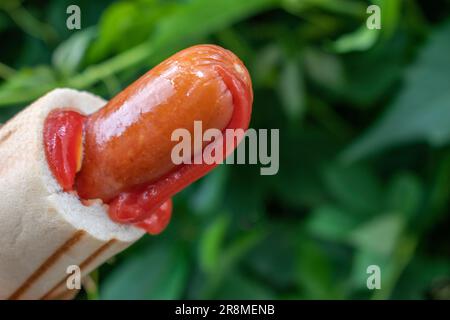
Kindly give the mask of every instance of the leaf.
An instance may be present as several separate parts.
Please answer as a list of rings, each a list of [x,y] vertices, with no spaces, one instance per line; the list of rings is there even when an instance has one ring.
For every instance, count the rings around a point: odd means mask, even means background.
[[[230,222],[227,215],[222,215],[217,217],[213,223],[206,229],[200,241],[199,248],[199,263],[204,272],[211,273],[217,271],[220,261],[222,254],[226,233]]]
[[[51,68],[44,66],[38,66],[34,68],[26,68],[22,69],[14,74],[7,82],[3,83],[0,87],[0,95],[4,93],[11,92],[19,92],[25,89],[29,89],[43,85],[53,83],[55,80],[55,76]]]
[[[305,107],[305,102],[304,100],[305,96],[303,80],[300,64],[298,59],[294,58],[288,58],[285,62],[282,68],[278,87],[278,91],[282,105],[287,116],[290,120],[295,120],[300,118],[304,111]]]
[[[364,8],[364,4],[356,1],[348,0],[341,0],[338,2],[334,0],[283,0],[282,3],[287,9],[296,12],[300,12],[312,8],[320,8],[329,11],[334,14],[355,15],[359,15]]]
[[[73,35],[59,45],[55,50],[53,54],[52,61],[54,66],[61,72],[66,76],[73,74],[79,67],[83,59],[89,44],[91,43],[96,35],[96,28],[87,28],[73,34]]]
[[[388,97],[395,87],[396,82],[400,79],[403,74],[404,61],[407,48],[407,40],[403,35],[399,35],[387,41],[382,41],[368,51],[360,52],[353,52],[342,56],[343,66],[345,73],[345,81],[341,88],[338,88],[337,94],[346,101],[348,101],[349,107],[361,109],[378,106],[378,102]]]
[[[273,0],[249,0],[245,1],[237,0],[215,0],[213,5],[207,0],[192,0],[186,5],[181,7],[172,15],[163,20],[158,27],[158,31],[156,36],[152,41],[157,47],[163,44],[173,44],[182,39],[191,39],[214,32],[228,26],[232,23],[254,14],[263,9],[267,9],[276,2]]]
[[[449,199],[450,181],[450,152],[447,152],[441,159],[433,176],[433,181],[431,185],[429,197],[427,201],[427,206],[430,208],[426,215],[420,217],[417,222],[421,227],[422,230],[426,230],[430,227],[437,221],[449,212],[444,208],[447,208]]]
[[[401,0],[373,0],[373,2],[381,7],[381,24],[382,22],[381,29],[381,34],[383,38],[387,38],[391,36],[395,31],[399,23],[402,12],[402,4],[403,4]]]
[[[223,205],[232,215],[236,225],[248,223],[259,219],[264,213],[264,186],[262,183],[254,184],[259,175],[259,167],[253,166],[250,170],[249,165],[234,165],[230,171],[230,174],[226,186],[225,200]]]
[[[121,52],[142,42],[149,38],[153,33],[158,23],[167,16],[169,16],[178,6],[172,1],[163,2],[151,0],[152,1],[131,1],[127,2],[123,1],[115,3],[108,7],[103,14],[99,26],[99,35],[98,39],[90,49],[88,57],[90,62],[97,61],[113,53]]]
[[[252,82],[256,85],[261,86],[265,86],[270,88],[275,85],[278,71],[277,69],[280,62],[282,58],[282,52],[279,46],[274,44],[270,44],[265,47],[255,52],[255,56],[253,60],[253,64],[251,67]]]
[[[224,249],[221,258],[222,267],[224,267],[224,269],[231,268],[236,264],[253,248],[264,239],[268,235],[265,229],[259,228],[255,228],[251,231],[247,232],[241,236],[235,237],[231,244]]]
[[[370,214],[375,212],[380,209],[382,194],[381,186],[378,179],[368,167],[360,166],[344,166],[335,164],[325,168],[323,175],[324,182],[331,194],[342,204],[349,208],[365,214]]]
[[[214,212],[220,205],[223,200],[224,195],[225,191],[226,183],[228,176],[228,166],[224,165],[219,166],[212,172],[202,179],[201,184],[199,188],[193,195],[190,199],[191,201],[192,208],[195,213],[200,215]]]
[[[201,297],[211,299],[223,283],[225,278],[232,273],[238,268],[239,264],[249,251],[255,247],[263,239],[266,234],[266,232],[260,228],[257,228],[233,239],[232,243],[227,246],[222,247],[219,254],[219,245],[214,245],[214,250],[215,254],[211,256],[214,260],[205,259],[207,270],[210,272],[206,280],[204,280],[199,290],[201,293]],[[222,240],[217,237],[219,241],[215,241],[216,244]],[[212,266],[216,267],[213,269],[207,269]],[[211,265],[207,263],[212,262]]]
[[[289,288],[295,278],[296,272],[296,259],[293,253],[296,249],[295,245],[297,236],[296,231],[286,226],[278,225],[269,232],[268,236],[251,250],[246,256],[246,263],[252,271],[254,273],[266,281],[271,283],[279,288]]]
[[[423,198],[422,188],[419,180],[415,175],[404,173],[406,174],[401,174],[395,177],[388,188],[387,195],[387,209],[404,214],[407,218],[411,219],[418,210],[420,205]]]
[[[25,68],[17,72],[0,86],[0,106],[7,106],[10,100],[14,101],[23,96],[25,91],[29,95],[38,98],[43,91],[46,91],[54,87],[56,83],[56,79],[52,69],[46,66],[39,66],[32,69]]]
[[[342,90],[342,88],[345,83],[344,70],[341,62],[337,56],[314,48],[315,47],[310,47],[305,49],[304,56],[305,70],[314,82],[323,87],[329,90],[334,91]]]
[[[420,54],[416,62],[407,73],[404,87],[398,97],[378,123],[364,135],[346,149],[342,155],[342,159],[347,162],[352,162],[389,147],[419,141],[426,141],[435,146],[442,146],[450,141],[450,127],[447,122],[450,117],[450,81],[447,80],[450,73],[450,56],[442,52],[450,52],[450,24],[446,24],[438,32],[434,33]]]
[[[188,261],[183,249],[175,245],[162,245],[155,247],[150,246],[136,255],[129,257],[110,274],[102,283],[100,289],[100,297],[105,300],[114,299],[175,299],[180,298],[185,287],[188,273]]]
[[[285,205],[300,209],[323,204],[328,196],[321,180],[321,167],[326,164],[336,151],[338,147],[335,137],[311,128],[295,128],[295,132],[288,132],[288,130],[280,130],[280,170],[278,174],[273,177],[275,181],[274,185],[276,194]]]
[[[345,53],[353,51],[364,51],[369,49],[374,46],[379,36],[379,33],[377,29],[374,30],[370,29],[369,30],[365,24],[352,33],[346,34],[337,39],[332,46],[335,51],[339,53]]]
[[[449,260],[442,257],[424,258],[426,257],[416,256],[407,267],[397,287],[393,293],[393,298],[396,299],[446,299],[450,298],[447,288],[447,296],[440,297],[439,285],[442,284],[442,294],[444,294],[445,283],[448,283],[450,272],[450,264]]]
[[[152,16],[152,23],[151,28],[154,32],[148,34],[150,48],[154,51],[152,61],[159,61],[163,57],[177,49],[212,33],[223,29],[242,19],[267,9],[275,4],[277,0],[249,0],[245,1],[235,0],[215,0],[213,5],[207,0],[191,0],[175,6],[170,6],[157,15]],[[137,17],[128,22],[130,24],[143,20],[149,22],[141,17],[143,11],[148,11],[152,12],[160,10],[161,5],[156,5],[156,10],[136,7],[127,10],[133,10]],[[111,31],[116,29],[114,22],[117,18],[111,17],[111,22],[107,24],[114,27],[112,28],[105,26],[105,33],[111,33]],[[111,15],[124,15],[120,8],[115,10]],[[137,26],[138,31],[145,28]],[[112,46],[117,41],[111,40]],[[130,4],[122,4],[122,6],[126,6]]]
[[[301,238],[297,255],[297,280],[305,295],[309,299],[335,299],[339,298],[338,292],[338,288],[333,280],[332,269],[332,264],[326,251],[316,243],[307,239],[302,239]]]
[[[0,32],[4,30],[9,27],[10,23],[6,15],[7,14],[2,11],[0,11]]]
[[[274,299],[275,295],[269,287],[260,282],[250,278],[244,275],[240,272],[234,270],[228,274],[224,280],[222,286],[218,289],[216,294],[214,295],[214,299],[240,299],[263,300]]]
[[[341,241],[345,240],[349,232],[355,228],[359,221],[351,214],[339,208],[331,206],[322,206],[313,211],[310,217],[306,222],[306,227],[309,232],[314,235],[330,241]]]
[[[358,249],[370,251],[380,255],[387,256],[392,253],[403,229],[404,225],[404,220],[402,216],[398,214],[393,213],[375,217],[376,218],[365,224],[360,226],[348,235],[348,241]]]

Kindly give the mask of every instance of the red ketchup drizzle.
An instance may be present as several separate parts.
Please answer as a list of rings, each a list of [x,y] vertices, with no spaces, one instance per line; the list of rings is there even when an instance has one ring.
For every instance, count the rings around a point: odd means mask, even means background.
[[[57,110],[51,112],[46,119],[44,126],[44,134],[45,152],[50,169],[52,173],[64,191],[71,191],[73,186],[77,170],[81,167],[83,129],[84,121],[86,117],[74,111],[62,110]]]

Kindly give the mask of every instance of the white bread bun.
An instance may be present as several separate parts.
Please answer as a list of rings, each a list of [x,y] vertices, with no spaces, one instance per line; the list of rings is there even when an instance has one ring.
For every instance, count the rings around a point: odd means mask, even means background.
[[[124,249],[141,237],[145,232],[132,226],[117,224],[110,220],[104,207],[100,203],[85,207],[76,196],[63,191],[49,170],[44,151],[43,134],[44,121],[51,110],[61,108],[69,108],[84,114],[95,112],[105,104],[104,100],[89,93],[68,89],[56,89],[45,95],[18,114],[0,128],[0,299],[47,299],[71,297],[76,291],[67,289],[66,281],[69,276],[66,272],[69,265],[79,265],[83,276],[87,274],[106,260]]]

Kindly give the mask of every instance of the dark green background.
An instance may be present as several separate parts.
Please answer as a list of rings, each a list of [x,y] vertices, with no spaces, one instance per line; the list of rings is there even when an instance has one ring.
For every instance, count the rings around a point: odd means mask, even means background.
[[[54,87],[72,87],[91,91],[109,99],[147,70],[174,52],[195,43],[216,43],[234,51],[247,65],[253,78],[255,98],[251,128],[280,128],[280,170],[276,176],[260,176],[258,165],[222,166],[175,197],[174,219],[165,233],[156,237],[147,236],[92,274],[80,298],[109,298],[152,299],[197,298],[380,299],[450,299],[450,187],[450,1],[387,0],[371,1],[333,0],[302,0],[88,1],[29,1],[1,0],[0,8],[0,123],[5,121],[29,103]],[[66,7],[75,2],[81,7],[83,29],[73,32],[66,28]],[[366,288],[366,267],[372,264],[381,266],[382,289],[371,291]],[[367,8],[373,2],[382,9],[382,30],[366,29]]]

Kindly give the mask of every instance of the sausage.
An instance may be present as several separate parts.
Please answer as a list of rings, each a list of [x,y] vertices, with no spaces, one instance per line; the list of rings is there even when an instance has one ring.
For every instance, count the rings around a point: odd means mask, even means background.
[[[203,45],[189,48],[174,55],[151,70],[111,100],[103,109],[88,117],[85,126],[85,155],[81,170],[76,179],[76,189],[81,197],[88,199],[99,198],[106,202],[134,186],[153,182],[176,167],[171,160],[171,151],[177,142],[171,140],[171,133],[178,128],[184,128],[193,133],[194,120],[201,120],[204,130],[211,128],[224,129],[230,121],[233,110],[233,98],[216,68],[220,67],[228,69],[250,89],[250,78],[244,66],[234,54],[217,46]]]

